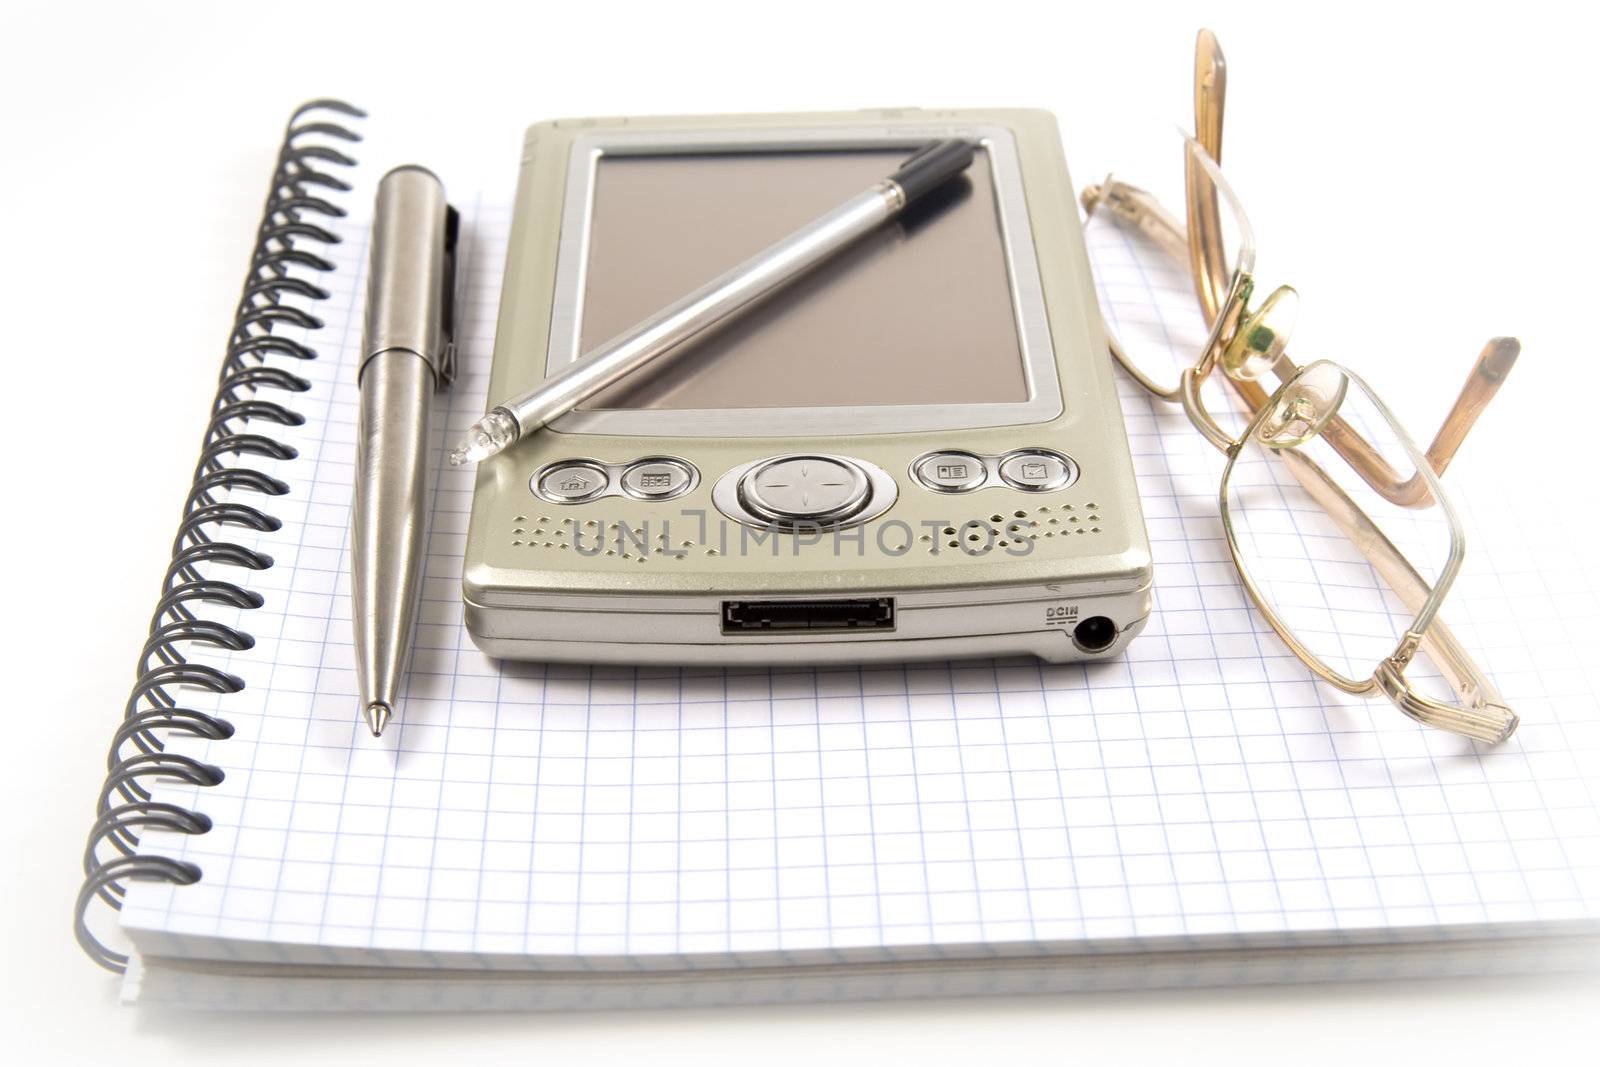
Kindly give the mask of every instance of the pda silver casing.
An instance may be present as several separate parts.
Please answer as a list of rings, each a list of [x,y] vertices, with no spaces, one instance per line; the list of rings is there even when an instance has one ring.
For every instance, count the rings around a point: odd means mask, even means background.
[[[579,407],[479,467],[463,568],[466,617],[471,637],[487,654],[514,659],[680,665],[879,662],[1029,654],[1054,662],[1117,655],[1140,630],[1150,609],[1151,557],[1078,217],[1054,119],[1043,110],[911,110],[842,113],[571,120],[534,125],[526,137],[498,323],[488,402],[526,390],[606,337],[840,199],[824,185],[849,181],[936,138],[969,137],[984,146],[965,190],[925,219],[897,223],[745,313],[641,384]]]

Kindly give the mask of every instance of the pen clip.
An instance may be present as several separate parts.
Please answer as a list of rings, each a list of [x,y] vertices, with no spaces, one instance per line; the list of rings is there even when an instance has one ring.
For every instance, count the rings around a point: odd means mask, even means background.
[[[442,282],[443,290],[441,301],[441,348],[437,369],[437,383],[440,388],[447,388],[454,382],[457,371],[457,315],[462,293],[463,272],[458,270],[458,252],[460,229],[460,214],[454,207],[447,205],[444,238],[444,265]]]

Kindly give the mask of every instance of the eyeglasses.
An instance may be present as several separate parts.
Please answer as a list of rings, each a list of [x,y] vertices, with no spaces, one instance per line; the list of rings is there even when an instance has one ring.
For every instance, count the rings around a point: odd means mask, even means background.
[[[1297,367],[1286,353],[1298,296],[1284,285],[1258,300],[1254,236],[1246,214],[1216,160],[1220,153],[1226,69],[1220,47],[1210,31],[1201,31],[1196,48],[1195,99],[1196,136],[1184,138],[1187,227],[1178,222],[1146,191],[1110,179],[1083,192],[1087,216],[1129,226],[1185,266],[1199,303],[1203,326],[1186,347],[1157,328],[1139,344],[1137,328],[1109,341],[1114,356],[1137,383],[1160,399],[1179,404],[1195,428],[1226,456],[1218,498],[1229,551],[1250,598],[1289,649],[1319,677],[1350,695],[1382,694],[1419,723],[1492,744],[1513,733],[1519,720],[1437,615],[1461,565],[1463,529],[1438,479],[1514,362],[1521,347],[1511,338],[1495,338],[1486,347],[1427,453],[1419,450],[1386,405],[1356,373],[1327,359]],[[1117,266],[1095,257],[1102,284],[1115,285]],[[1236,402],[1216,404],[1220,378]]]

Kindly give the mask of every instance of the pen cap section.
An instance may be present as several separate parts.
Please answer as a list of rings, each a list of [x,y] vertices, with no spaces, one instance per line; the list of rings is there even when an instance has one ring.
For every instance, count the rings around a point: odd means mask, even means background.
[[[403,166],[390,171],[379,183],[374,214],[363,351],[363,370],[374,356],[393,349],[413,352],[431,364],[436,380],[441,375],[447,335],[446,320],[450,285],[451,238],[448,206],[441,181],[429,171],[417,166]]]

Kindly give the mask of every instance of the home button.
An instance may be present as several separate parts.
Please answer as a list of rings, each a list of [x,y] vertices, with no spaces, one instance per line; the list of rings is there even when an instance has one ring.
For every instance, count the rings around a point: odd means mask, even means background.
[[[608,486],[608,474],[602,466],[586,461],[568,461],[550,465],[535,475],[531,483],[535,494],[548,501],[560,504],[573,504],[586,502],[603,494]]]

